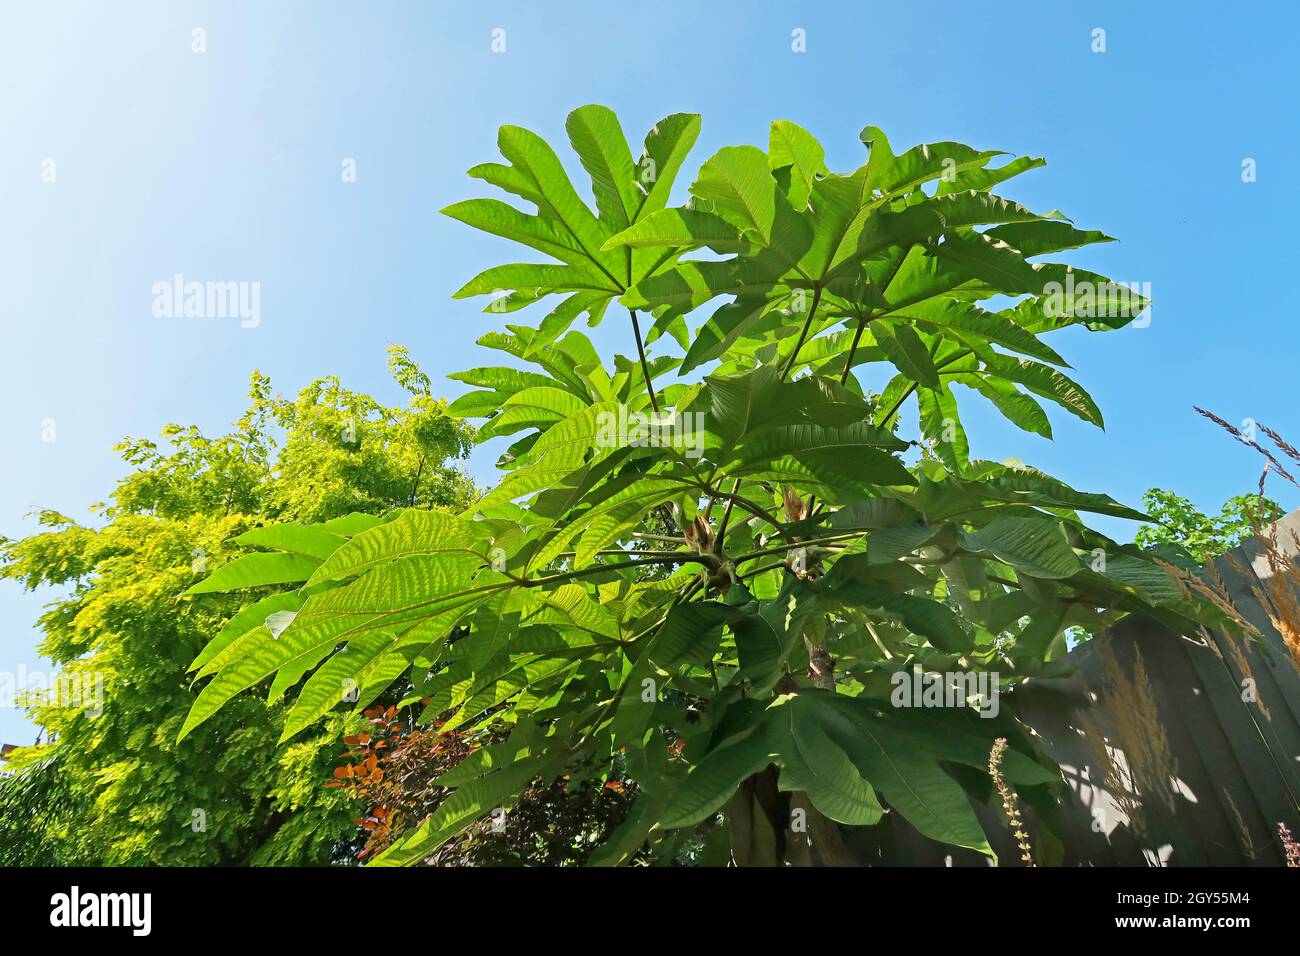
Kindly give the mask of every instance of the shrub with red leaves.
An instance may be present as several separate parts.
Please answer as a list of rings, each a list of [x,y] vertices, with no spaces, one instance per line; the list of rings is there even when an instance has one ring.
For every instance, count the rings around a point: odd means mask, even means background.
[[[367,709],[365,729],[344,739],[349,747],[326,787],[348,787],[371,807],[357,822],[367,838],[359,858],[372,858],[429,816],[451,792],[434,782],[480,746],[494,741],[491,735],[480,730],[471,734],[437,729],[412,729],[392,706]],[[426,861],[428,865],[459,866],[581,865],[594,849],[624,820],[637,792],[634,784],[616,777],[604,781],[568,775],[547,786],[529,785],[516,805],[501,818],[488,818],[444,846]]]

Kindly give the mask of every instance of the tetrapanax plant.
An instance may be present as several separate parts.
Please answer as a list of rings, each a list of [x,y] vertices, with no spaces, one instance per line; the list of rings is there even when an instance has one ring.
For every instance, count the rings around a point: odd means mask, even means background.
[[[266,529],[253,544],[266,549],[230,563],[193,590],[200,593],[269,582],[258,563],[292,562],[294,589],[246,610],[202,656],[211,679],[195,702],[186,733],[240,692],[273,678],[276,691],[302,683],[283,733],[287,739],[342,705],[363,707],[406,671],[427,721],[452,710],[444,729],[483,727],[508,737],[481,748],[438,782],[455,790],[422,827],[383,853],[381,863],[417,861],[536,782],[618,766],[641,792],[627,821],[592,860],[613,864],[641,851],[672,853],[680,834],[708,819],[729,826],[736,862],[845,859],[838,825],[873,825],[890,808],[935,841],[992,852],[970,802],[996,800],[983,771],[994,739],[1008,739],[1000,770],[1028,803],[1060,783],[1059,773],[1014,718],[1013,694],[997,708],[967,687],[947,708],[900,708],[896,692],[913,672],[998,676],[1002,686],[1059,670],[1067,628],[1100,629],[1126,613],[1146,613],[1179,630],[1225,621],[1212,604],[1191,601],[1149,556],[1086,528],[1077,512],[1143,518],[1105,495],[1079,492],[1031,468],[970,459],[952,385],[972,388],[1024,429],[1050,435],[1048,419],[1030,392],[1100,425],[1100,412],[1041,336],[1059,327],[1122,328],[1146,301],[1099,276],[1029,259],[1107,239],[990,194],[991,187],[1043,161],[1021,158],[990,168],[994,153],[946,142],[894,153],[881,131],[867,127],[868,162],[848,175],[828,172],[818,142],[790,122],[773,123],[769,148],[725,147],[700,168],[687,207],[666,208],[667,188],[699,126],[697,117],[674,116],[658,124],[636,164],[610,111],[586,106],[569,117],[570,140],[592,178],[598,213],[584,206],[552,150],[538,136],[507,126],[499,142],[510,165],[482,165],[471,172],[536,206],[535,215],[488,199],[452,206],[449,214],[531,246],[561,262],[491,268],[457,294],[504,291],[504,308],[564,296],[537,326],[517,324],[479,340],[517,361],[455,376],[478,387],[452,409],[486,421],[479,437],[517,436],[502,460],[500,484],[459,517],[405,508],[381,518]],[[634,356],[605,362],[571,320],[584,309],[596,320],[612,298],[654,317],[646,337],[633,319]],[[895,417],[915,393],[925,455],[909,468]],[[888,368],[875,398],[858,377]]]

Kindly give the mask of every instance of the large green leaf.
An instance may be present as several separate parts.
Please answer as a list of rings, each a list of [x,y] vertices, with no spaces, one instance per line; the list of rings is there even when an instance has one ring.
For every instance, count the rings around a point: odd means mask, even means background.
[[[254,628],[261,626],[271,614],[284,611],[295,611],[301,606],[303,598],[293,591],[271,595],[255,602],[235,614],[209,642],[191,664],[189,670],[199,670],[233,642]]]
[[[912,381],[930,388],[938,388],[939,377],[928,349],[911,326],[904,324],[893,325],[879,321],[871,329],[874,339],[897,369]]]
[[[662,826],[669,828],[690,826],[703,820],[722,807],[746,778],[770,763],[771,754],[766,723],[760,722],[757,726],[717,747],[695,765],[675,792],[660,821]]]
[[[258,528],[244,533],[234,539],[237,543],[247,546],[261,547],[298,554],[323,561],[346,541],[343,535],[334,533],[319,525],[306,525],[295,523],[287,523]]]
[[[887,802],[923,834],[942,843],[974,849],[992,855],[986,837],[963,789],[938,763],[939,756],[945,752],[940,739],[945,732],[938,727],[930,734],[918,734],[897,721],[890,720],[847,700],[826,700],[823,694],[817,705],[831,707],[852,723],[854,747],[847,751],[859,771],[885,798]]]
[[[792,122],[781,120],[772,123],[770,129],[768,159],[771,169],[778,174],[785,170],[789,178],[786,194],[791,206],[796,209],[805,208],[815,180],[827,173],[824,150],[812,135]]]
[[[814,696],[797,695],[774,709],[772,736],[780,735],[779,749],[781,769],[779,784],[781,790],[805,792],[818,811],[831,819],[847,825],[867,826],[879,822],[884,812],[876,797],[874,788],[863,775],[851,754],[860,748],[859,733],[853,722],[833,708],[806,705]]]
[[[1082,387],[1057,370],[1027,359],[1014,359],[988,352],[982,355],[988,368],[1002,377],[1021,384],[1031,391],[1058,404],[1078,417],[1100,427],[1104,425],[1101,412],[1092,398]]]
[[[252,553],[237,558],[220,567],[216,572],[188,589],[185,594],[194,595],[238,590],[261,586],[298,582],[307,580],[322,562],[305,554],[283,553]]]
[[[622,130],[614,113],[604,106],[589,105],[573,110],[566,121],[566,128],[572,145],[591,179],[600,219],[611,229],[625,228],[637,218],[643,196],[635,185],[633,160]]]
[[[407,510],[394,520],[361,533],[335,552],[314,571],[310,583],[353,577],[385,563],[401,558],[456,552],[482,557],[486,562],[485,534],[463,519],[446,513]]]
[[[703,665],[712,659],[722,635],[722,626],[737,615],[736,609],[717,602],[688,602],[673,606],[659,630],[650,654],[654,661],[666,668],[685,662]]]
[[[1079,569],[1079,560],[1070,546],[1058,523],[1050,519],[1009,516],[997,517],[983,528],[964,534],[966,547],[976,551],[986,551],[1020,571],[1035,577],[1052,579],[1069,577]]]

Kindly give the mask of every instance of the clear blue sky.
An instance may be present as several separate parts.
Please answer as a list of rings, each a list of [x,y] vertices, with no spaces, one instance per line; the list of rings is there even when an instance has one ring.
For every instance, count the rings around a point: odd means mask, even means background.
[[[0,413],[0,533],[15,537],[34,528],[23,514],[43,506],[83,519],[124,469],[109,448],[123,435],[154,436],[166,421],[193,422],[215,433],[240,413],[251,369],[263,369],[286,392],[325,372],[396,402],[400,394],[386,377],[384,346],[403,342],[434,377],[485,362],[472,340],[498,319],[448,295],[474,272],[516,255],[503,243],[435,214],[446,203],[486,192],[463,171],[495,157],[495,127],[520,123],[561,144],[566,111],[589,101],[614,107],[635,143],[659,116],[682,110],[705,116],[694,165],[724,143],[766,143],[768,121],[786,117],[810,129],[826,144],[832,169],[856,168],[865,156],[856,134],[867,122],[884,128],[897,148],[940,138],[1048,157],[1048,167],[1023,176],[1006,192],[1035,209],[1060,207],[1078,223],[1122,239],[1073,260],[1119,280],[1150,282],[1155,303],[1151,326],[1104,335],[1066,334],[1058,344],[1107,414],[1105,433],[1058,414],[1055,444],[1016,430],[968,403],[972,448],[984,458],[1020,457],[1088,490],[1105,490],[1132,504],[1152,484],[1176,489],[1207,509],[1254,485],[1260,461],[1190,411],[1197,402],[1236,422],[1249,415],[1300,441],[1291,371],[1300,338],[1292,307],[1300,136],[1295,49],[1300,7],[1291,0],[1236,6],[1214,3],[768,3],[760,2],[561,3],[7,2],[0,10],[0,341],[7,391]],[[261,282],[261,324],[154,318],[151,286],[179,272],[192,279]],[[39,667],[32,621],[50,594],[28,595],[0,587],[0,671]],[[33,729],[14,711],[0,711],[0,740],[29,743]],[[1258,182],[1242,183],[1242,158],[1257,160]],[[477,455],[472,470],[488,481],[493,454]],[[341,182],[341,162],[356,158],[358,182]],[[792,29],[806,30],[807,53],[791,52]],[[206,29],[207,53],[191,52],[193,29]],[[1092,53],[1092,30],[1106,29],[1107,52]],[[506,30],[506,52],[491,52],[491,30]],[[598,339],[627,351],[614,324]],[[41,442],[43,420],[55,420],[57,441]],[[55,160],[56,183],[42,182],[44,160]],[[1103,527],[1124,540],[1132,531],[1114,522]],[[1288,507],[1300,499],[1273,486]]]

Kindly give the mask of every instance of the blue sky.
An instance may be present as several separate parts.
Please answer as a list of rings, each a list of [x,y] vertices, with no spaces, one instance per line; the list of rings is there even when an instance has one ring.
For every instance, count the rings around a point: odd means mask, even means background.
[[[972,449],[983,458],[1018,457],[1087,490],[1105,490],[1132,504],[1152,484],[1175,489],[1208,509],[1254,485],[1261,462],[1192,412],[1194,402],[1237,422],[1251,416],[1298,440],[1300,425],[1288,371],[1300,334],[1282,289],[1294,276],[1295,173],[1300,145],[1293,41],[1300,21],[1297,4],[1146,3],[663,3],[136,2],[6,4],[0,11],[0,286],[5,291],[0,343],[7,380],[0,429],[8,466],[0,470],[0,535],[32,531],[26,512],[48,506],[84,520],[125,469],[110,448],[123,435],[154,436],[166,421],[193,422],[214,433],[238,415],[254,367],[288,393],[321,373],[398,402],[385,370],[385,345],[404,343],[436,380],[488,358],[472,341],[498,319],[448,295],[473,273],[516,257],[506,244],[436,214],[445,204],[487,192],[463,171],[495,157],[496,126],[523,124],[562,146],[564,114],[587,101],[613,106],[634,143],[663,114],[700,111],[704,129],[688,171],[723,144],[766,143],[768,121],[790,118],[821,138],[834,170],[861,165],[860,127],[880,125],[897,148],[945,138],[1049,159],[1002,191],[1034,209],[1061,208],[1080,225],[1121,238],[1072,260],[1118,280],[1149,282],[1155,302],[1150,327],[1101,335],[1067,332],[1054,341],[1107,414],[1106,432],[1057,414],[1054,444],[1019,431],[968,402]],[[261,324],[155,318],[152,286],[179,273],[191,279],[260,282]],[[40,668],[32,622],[50,593],[25,594],[9,583],[0,588],[0,671]],[[0,709],[0,741],[29,743],[34,731],[18,712]],[[597,343],[627,351],[619,325],[596,330]],[[479,480],[491,480],[492,451],[471,462]],[[1257,182],[1241,181],[1245,157],[1257,161]],[[806,31],[806,53],[791,51],[793,29]],[[342,182],[341,163],[356,160],[357,182]],[[506,52],[491,51],[493,29],[505,29]],[[1106,30],[1106,52],[1092,52],[1094,28]],[[1300,500],[1278,483],[1272,489],[1288,508]],[[206,53],[192,51],[194,29],[206,30]],[[1103,529],[1126,540],[1132,529],[1102,521]],[[56,441],[41,441],[52,418]]]

